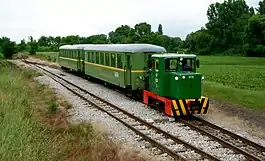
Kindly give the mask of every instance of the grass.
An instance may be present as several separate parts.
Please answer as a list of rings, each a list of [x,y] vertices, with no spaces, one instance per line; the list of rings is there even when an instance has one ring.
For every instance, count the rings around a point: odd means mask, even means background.
[[[35,56],[36,57],[40,59],[49,61],[54,62],[58,62],[57,55],[58,57],[58,52],[37,52]]]
[[[233,56],[199,56],[201,67],[197,70],[205,76],[204,89],[204,95],[214,99],[227,102],[252,109],[258,110],[256,109],[265,110],[265,101],[263,97],[265,94],[265,59],[263,58],[231,57]]]
[[[15,160],[23,161],[44,160],[42,161],[63,160],[69,161],[76,160],[91,160],[96,161],[103,160],[107,161],[114,160],[120,161],[123,156],[128,161],[132,160],[139,161],[144,159],[134,153],[125,154],[121,155],[119,145],[115,144],[110,140],[108,140],[104,134],[99,132],[89,123],[71,125],[67,121],[67,114],[66,109],[71,108],[67,102],[63,98],[59,97],[50,89],[45,86],[35,82],[32,78],[39,75],[41,75],[31,70],[19,69],[2,60],[0,63],[0,143],[0,160],[6,160],[10,161]]]

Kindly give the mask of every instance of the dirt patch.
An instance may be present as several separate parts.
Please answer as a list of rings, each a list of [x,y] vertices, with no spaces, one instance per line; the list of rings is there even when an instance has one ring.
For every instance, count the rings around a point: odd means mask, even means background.
[[[30,57],[26,59],[26,61],[34,63],[41,65],[45,65],[50,67],[53,68],[60,69],[60,65],[56,63],[42,60],[37,58]]]
[[[233,105],[227,103],[223,103],[218,101],[211,100],[211,102],[208,113],[207,115],[200,116],[203,118],[222,127],[227,129],[247,138],[259,143],[264,144],[264,140],[259,140],[261,139],[255,138],[258,137],[264,139],[265,139],[265,116],[264,112],[262,113],[258,113],[245,108]],[[248,136],[251,135],[253,136]]]
[[[43,60],[33,57],[26,55],[22,53],[18,53],[20,54],[17,54],[13,56],[13,60],[8,60],[12,62],[12,61],[17,63],[18,64],[22,65],[21,63],[22,61],[26,61],[37,64],[42,65],[48,66],[52,68],[60,69],[60,65],[58,63],[52,62],[47,61]]]

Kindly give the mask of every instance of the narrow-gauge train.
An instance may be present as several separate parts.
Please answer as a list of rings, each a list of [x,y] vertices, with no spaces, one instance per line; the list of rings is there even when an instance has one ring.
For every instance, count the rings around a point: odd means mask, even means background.
[[[165,48],[156,45],[146,44],[79,44],[75,45],[62,45],[59,49],[58,61],[63,70],[72,70],[87,76],[95,78],[122,88],[131,93],[141,96],[144,104],[157,107],[163,110],[166,115],[177,118],[194,114],[206,114],[209,106],[209,99],[201,95],[202,75],[195,70],[199,67],[199,60],[197,60],[196,55],[190,54],[167,53]]]

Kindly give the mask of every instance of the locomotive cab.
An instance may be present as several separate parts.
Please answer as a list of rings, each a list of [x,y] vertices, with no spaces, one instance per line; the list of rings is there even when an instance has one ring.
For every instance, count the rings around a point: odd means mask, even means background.
[[[152,65],[150,75],[149,90],[161,96],[166,97],[172,99],[195,99],[201,97],[201,81],[202,77],[201,74],[196,72],[196,67],[199,67],[199,60],[196,60],[196,55],[190,54],[163,54],[161,55],[153,55],[151,58]]]
[[[172,116],[174,112],[176,112],[174,115],[178,116],[183,115],[187,115],[191,113],[206,113],[209,105],[208,98],[202,97],[201,91],[202,79],[203,79],[202,74],[197,72],[196,69],[199,68],[199,62],[195,54],[184,54],[168,53],[164,54],[153,54],[150,60],[149,73],[149,85],[148,89],[144,91],[144,102],[148,105],[150,100],[154,99],[164,104],[165,108],[165,113]],[[176,111],[172,110],[171,107],[172,106],[176,109]],[[172,105],[171,104],[172,100]]]

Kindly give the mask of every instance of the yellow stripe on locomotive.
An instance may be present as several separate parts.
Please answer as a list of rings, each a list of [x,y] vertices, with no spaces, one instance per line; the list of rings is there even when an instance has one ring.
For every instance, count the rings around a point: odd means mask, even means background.
[[[202,98],[196,100],[196,99],[177,100],[172,100],[172,104],[174,108],[172,110],[174,109],[174,111],[172,111],[172,116],[176,115],[178,117],[185,116],[193,114],[206,114],[208,112],[209,104],[209,98],[205,97],[202,97]]]

